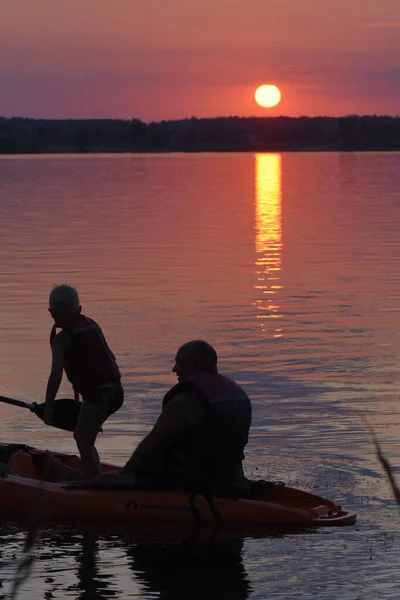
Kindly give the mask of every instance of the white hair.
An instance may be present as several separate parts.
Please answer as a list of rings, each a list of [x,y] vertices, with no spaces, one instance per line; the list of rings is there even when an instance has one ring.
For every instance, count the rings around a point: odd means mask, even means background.
[[[62,284],[60,285],[54,285],[50,293],[49,300],[49,305],[50,309],[59,312],[70,314],[74,314],[80,308],[80,302],[77,289],[67,284]]]

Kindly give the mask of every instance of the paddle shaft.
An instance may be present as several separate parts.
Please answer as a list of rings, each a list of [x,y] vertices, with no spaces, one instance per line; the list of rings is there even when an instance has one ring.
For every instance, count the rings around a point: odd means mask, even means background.
[[[23,401],[3,396],[0,396],[0,402],[2,402],[7,403],[12,405],[26,408],[32,410],[30,411],[34,411],[36,404]]]

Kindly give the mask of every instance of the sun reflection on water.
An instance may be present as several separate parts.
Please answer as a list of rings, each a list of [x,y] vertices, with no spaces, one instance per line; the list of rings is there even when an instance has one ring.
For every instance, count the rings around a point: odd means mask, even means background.
[[[254,301],[257,311],[257,317],[262,331],[269,333],[275,338],[284,336],[280,320],[282,316],[278,302],[278,294],[282,287],[280,283],[280,274],[282,266],[282,209],[281,204],[282,200],[281,179],[281,156],[277,154],[255,154],[255,239],[256,261],[255,261],[257,281],[255,288],[258,292],[258,298]]]

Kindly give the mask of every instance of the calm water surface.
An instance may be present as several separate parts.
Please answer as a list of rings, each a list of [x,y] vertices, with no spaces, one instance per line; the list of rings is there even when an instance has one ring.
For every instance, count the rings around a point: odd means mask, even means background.
[[[214,344],[220,356],[220,370],[240,382],[254,399],[254,421],[245,463],[248,476],[268,477],[317,491],[358,512],[358,524],[348,528],[232,540],[199,539],[168,542],[139,537],[45,529],[38,543],[32,576],[21,588],[19,598],[216,598],[220,599],[271,598],[365,599],[398,598],[400,579],[400,534],[398,514],[362,418],[368,418],[400,477],[400,288],[400,154],[245,154],[1,157],[0,162],[0,394],[32,401],[42,400],[50,364],[48,294],[52,284],[66,282],[78,286],[84,311],[101,323],[122,368],[126,397],[125,407],[108,421],[98,446],[103,459],[122,464],[158,416],[162,395],[176,382],[171,370],[178,345],[199,336]],[[47,427],[25,410],[1,404],[0,440],[76,452],[71,435]],[[0,530],[0,599],[7,596],[26,532],[4,522]],[[64,383],[60,395],[71,394]]]

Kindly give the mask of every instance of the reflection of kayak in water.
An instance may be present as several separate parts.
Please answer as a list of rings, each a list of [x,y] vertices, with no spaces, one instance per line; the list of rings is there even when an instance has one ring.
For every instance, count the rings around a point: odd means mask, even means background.
[[[169,540],[158,536],[159,528],[151,535],[136,536],[137,521],[133,532],[120,531],[124,535],[108,535],[93,528],[75,530],[59,525],[43,528],[35,542],[35,562],[37,575],[31,574],[34,579],[24,585],[29,597],[44,598],[72,598],[91,600],[127,598],[156,598],[160,600],[246,600],[252,592],[251,582],[245,569],[243,552],[244,540],[242,536],[231,539],[213,535],[177,536],[176,527]],[[3,584],[0,597],[8,598],[6,587],[15,576],[16,558],[20,553],[26,533],[13,525],[0,525],[1,569]],[[55,552],[58,558],[68,557],[68,568],[60,577],[60,561],[54,561]],[[285,536],[273,535],[275,539]]]
[[[122,520],[125,524],[138,522],[157,523],[224,523],[230,526],[258,527],[267,526],[316,526],[349,525],[356,523],[356,514],[346,511],[328,499],[297,489],[265,481],[251,482],[251,497],[237,499],[210,497],[200,492],[196,493],[176,490],[160,490],[128,485],[90,487],[83,482],[71,484],[52,481],[50,470],[46,468],[47,452],[24,446],[0,444],[0,462],[8,464],[9,474],[5,468],[0,480],[0,507],[3,516],[25,517],[36,506],[45,519],[56,521],[71,518],[75,521],[99,520],[103,523]],[[54,457],[68,467],[80,469],[80,459],[72,455],[54,453]],[[103,471],[117,470],[116,466],[103,464]]]
[[[159,600],[205,600],[245,600],[249,597],[253,590],[243,562],[243,539],[215,539],[202,542],[187,540],[178,540],[168,543],[144,542],[137,544],[129,544],[126,549],[126,556],[135,575],[135,580],[144,586],[146,593],[145,597],[155,596]]]

